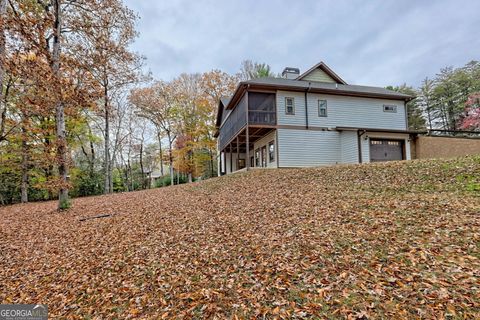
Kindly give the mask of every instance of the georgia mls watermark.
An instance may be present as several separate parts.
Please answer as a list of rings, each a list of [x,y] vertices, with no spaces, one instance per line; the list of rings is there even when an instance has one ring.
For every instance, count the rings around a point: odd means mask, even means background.
[[[0,304],[0,320],[48,320],[48,308],[46,305],[38,304]]]

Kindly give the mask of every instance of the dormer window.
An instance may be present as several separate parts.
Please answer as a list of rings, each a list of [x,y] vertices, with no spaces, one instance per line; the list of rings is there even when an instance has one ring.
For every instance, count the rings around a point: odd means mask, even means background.
[[[383,111],[386,112],[396,113],[397,111],[397,106],[395,105],[383,105]]]
[[[294,98],[292,97],[286,97],[285,100],[285,111],[286,115],[294,115],[295,113]]]

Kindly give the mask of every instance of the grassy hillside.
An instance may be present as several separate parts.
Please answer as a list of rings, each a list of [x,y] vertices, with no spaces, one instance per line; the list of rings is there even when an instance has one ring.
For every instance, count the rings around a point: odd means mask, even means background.
[[[53,318],[201,318],[211,317],[224,318],[278,317],[287,318],[454,318],[480,318],[480,156],[454,160],[402,162],[330,167],[317,169],[253,171],[193,184],[132,193],[77,199],[69,212],[61,214],[54,212],[56,202],[0,207],[0,302],[5,303],[47,303]],[[83,221],[79,218],[111,213],[111,217]]]

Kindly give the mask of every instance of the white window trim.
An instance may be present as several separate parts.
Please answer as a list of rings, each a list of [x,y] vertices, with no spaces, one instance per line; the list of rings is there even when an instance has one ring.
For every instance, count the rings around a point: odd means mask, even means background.
[[[294,97],[285,97],[285,114],[288,115],[295,115],[295,102]],[[287,106],[287,102],[290,98],[292,102],[292,113],[289,113],[288,110]]]
[[[274,141],[270,141],[267,146],[268,146],[268,151],[267,149],[269,163],[271,163],[275,162],[275,145]],[[271,152],[270,147],[273,146],[273,152],[272,150],[273,156],[274,157],[270,158]]]
[[[385,105],[387,104],[383,105],[383,112],[396,113],[397,113],[397,106],[395,105]],[[388,110],[388,108],[392,108],[392,110]]]
[[[255,167],[257,167],[261,166],[261,148],[258,148],[254,150],[254,161]],[[257,151],[258,153],[258,158],[257,155]],[[258,166],[257,163],[257,159],[258,161]]]
[[[318,116],[321,117],[328,117],[328,104],[326,99],[319,99],[318,102]],[[322,104],[320,103],[324,101],[325,103],[325,108],[321,108],[320,104]],[[322,109],[326,110],[325,111],[325,115],[322,115],[320,111]]]

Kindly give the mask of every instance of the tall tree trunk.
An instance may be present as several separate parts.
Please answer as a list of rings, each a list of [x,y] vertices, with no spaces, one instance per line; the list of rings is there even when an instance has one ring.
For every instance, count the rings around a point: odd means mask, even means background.
[[[450,126],[450,130],[457,130],[457,121],[454,109],[456,107],[451,103],[450,102],[449,111],[449,115]]]
[[[92,141],[90,141],[90,150],[91,156],[89,162],[89,175],[91,179],[94,179],[95,171],[95,152],[94,145]]]
[[[133,191],[134,189],[134,185],[133,176],[132,167],[130,163],[130,157],[128,160],[128,165],[130,176],[130,191]]]
[[[140,145],[140,166],[141,172],[142,188],[145,189],[146,189],[146,181],[144,169],[143,160],[143,141]]]
[[[164,174],[163,154],[161,134],[159,130],[157,133],[157,136],[159,144],[159,148],[160,164],[160,171],[162,178]]]
[[[1,112],[0,117],[0,142],[4,140],[7,140],[6,126],[7,110],[7,102],[11,86],[13,86],[13,81],[10,77],[9,79],[5,85],[5,91],[3,94],[3,86],[0,82],[0,108]],[[3,78],[2,83],[4,79],[5,78]]]
[[[210,170],[211,170],[210,174],[211,174],[210,178],[213,178],[215,176],[214,169],[214,153],[212,149],[210,147],[209,153],[210,151]]]
[[[109,150],[110,142],[109,127],[109,123],[110,119],[109,119],[108,96],[108,92],[106,86],[104,92],[105,96],[104,97],[105,101],[104,108],[105,108],[104,112],[105,121],[104,144],[104,158],[105,156],[104,165],[105,174],[104,187],[104,193],[107,194],[111,192],[110,187],[111,174],[110,165],[110,155]]]
[[[95,147],[93,142],[92,139],[89,139],[90,151],[89,171],[90,178],[93,179],[94,179],[95,171],[95,156],[96,158],[95,151]],[[90,136],[93,136],[90,126],[89,127],[89,132]]]
[[[169,161],[170,169],[171,185],[174,185],[174,177],[173,158],[173,148],[172,144],[173,144],[172,138],[170,133],[168,130],[167,135],[169,143]]]
[[[114,156],[113,158],[112,156],[110,162],[109,167],[110,171],[109,172],[109,188],[111,193],[115,192],[114,191],[113,182],[113,169],[115,166]]]
[[[27,203],[28,201],[28,150],[27,139],[26,134],[27,136],[27,131],[25,123],[26,119],[26,115],[24,114],[23,113],[24,120],[23,118],[22,131],[22,155],[21,170],[22,174],[21,191],[21,202],[23,203]]]
[[[128,171],[128,167],[125,163],[123,170],[124,180],[124,188],[126,191],[130,191],[129,188]]]
[[[193,151],[189,151],[187,154],[187,157],[189,164],[187,175],[188,183],[192,183],[193,181],[193,172],[192,174],[193,168],[193,164],[192,166],[193,160]]]
[[[51,178],[53,174],[54,168],[54,166],[50,161],[44,171],[46,181],[50,181]],[[50,154],[51,150],[51,144],[50,137],[49,139],[48,136],[44,139],[44,150],[43,150],[45,154]],[[54,198],[53,194],[51,190],[48,190],[48,200],[53,200]]]
[[[0,129],[1,127],[0,134],[0,138],[2,138],[4,133],[6,114],[6,107],[7,106],[3,107],[4,98],[3,97],[3,86],[5,74],[4,61],[6,57],[5,40],[5,32],[4,23],[5,19],[4,18],[6,14],[6,8],[7,0],[0,0],[0,108],[1,116]]]
[[[70,206],[68,192],[68,175],[67,152],[66,130],[65,123],[64,104],[63,104],[61,92],[58,92],[58,100],[55,107],[56,113],[56,129],[57,147],[58,169],[60,177],[60,184],[58,209],[61,210],[68,208]],[[58,85],[60,86],[60,80],[61,76],[60,71],[61,34],[61,0],[53,0],[54,19],[53,34],[52,68]]]
[[[448,130],[449,129],[448,122],[447,113],[443,104],[440,108],[442,123],[442,129]],[[441,102],[442,104],[444,103],[442,102]]]

